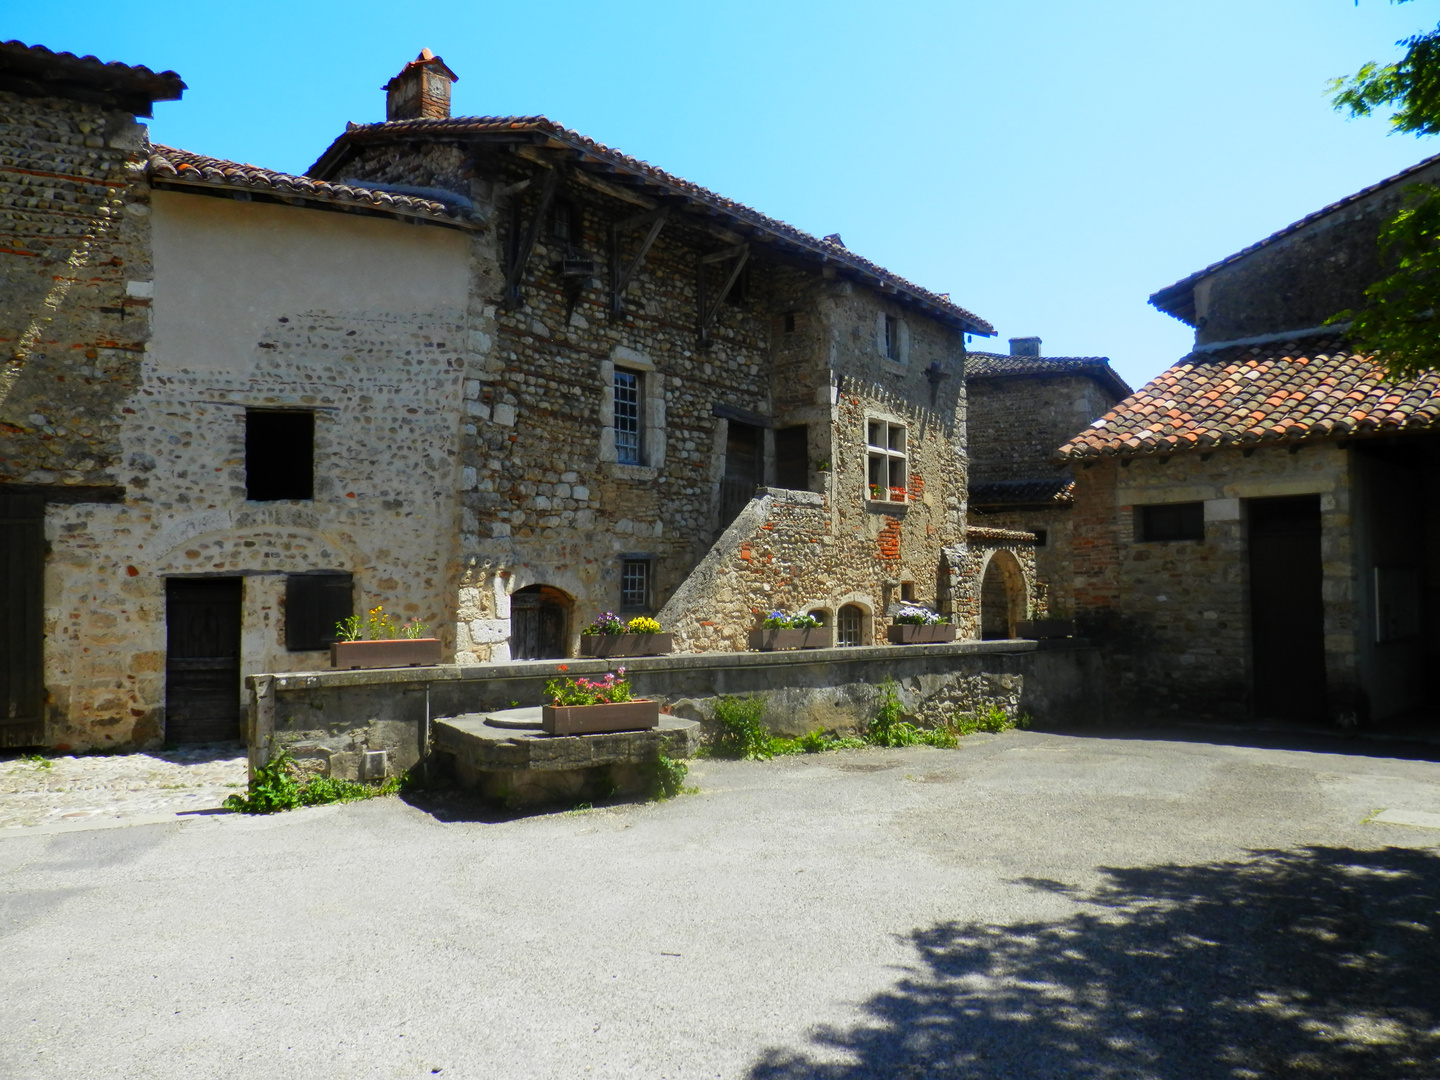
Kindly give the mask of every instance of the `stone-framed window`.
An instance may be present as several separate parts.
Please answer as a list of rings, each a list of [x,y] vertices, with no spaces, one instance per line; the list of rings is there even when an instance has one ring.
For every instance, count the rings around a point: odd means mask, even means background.
[[[247,409],[245,415],[245,455],[246,499],[252,501],[312,500],[314,493],[314,450],[315,412],[307,410],[281,410]]]
[[[645,556],[627,556],[621,560],[621,590],[620,607],[622,611],[650,610],[651,604],[652,559]]]
[[[619,464],[643,465],[642,444],[644,431],[643,426],[643,406],[644,378],[643,373],[616,367],[613,377],[613,391],[614,413],[613,423],[616,459]]]
[[[867,437],[867,495],[872,501],[903,503],[907,501],[907,427],[902,423],[884,418],[869,418],[866,423]]]
[[[846,604],[839,608],[836,618],[836,646],[858,646],[864,644],[865,611],[857,604]]]
[[[891,313],[882,313],[877,320],[876,331],[876,349],[885,360],[893,364],[900,365],[908,365],[910,348],[910,334],[908,325],[902,316]]]
[[[343,572],[319,572],[287,575],[286,581],[285,602],[285,645],[289,652],[327,650],[337,639],[337,624],[354,614],[353,575]]]
[[[1204,539],[1204,502],[1187,502],[1166,504],[1144,505],[1135,507],[1135,537],[1137,541],[1148,542],[1199,541]]]

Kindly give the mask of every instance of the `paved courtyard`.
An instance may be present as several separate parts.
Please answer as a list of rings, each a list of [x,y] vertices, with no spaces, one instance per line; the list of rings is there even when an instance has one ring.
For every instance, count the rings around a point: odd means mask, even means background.
[[[0,763],[0,815],[0,866],[0,968],[6,972],[0,1075],[19,1078],[556,1077],[752,1078],[971,1077],[1440,1077],[1440,852],[1440,766],[1377,744],[1327,742],[1268,749],[1152,733],[1110,737],[1014,733],[965,739],[960,749],[865,750],[756,763],[697,762],[691,776],[701,791],[669,802],[495,821],[457,797],[411,804],[395,798],[260,818],[192,813],[219,805],[238,766],[222,753],[189,764],[133,758],[131,782],[116,759]],[[102,813],[66,819],[90,761],[109,783],[86,796]],[[54,786],[72,768],[71,792],[37,796],[22,781]]]

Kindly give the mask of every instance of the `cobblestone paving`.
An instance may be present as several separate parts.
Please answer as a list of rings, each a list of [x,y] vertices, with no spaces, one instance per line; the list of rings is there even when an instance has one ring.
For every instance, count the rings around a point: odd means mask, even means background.
[[[44,825],[116,822],[128,819],[219,808],[224,799],[246,784],[246,758],[242,746],[228,745],[127,754],[0,759],[0,829]]]

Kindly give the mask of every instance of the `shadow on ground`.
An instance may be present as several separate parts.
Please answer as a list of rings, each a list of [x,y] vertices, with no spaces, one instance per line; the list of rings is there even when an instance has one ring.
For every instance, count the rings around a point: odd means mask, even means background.
[[[1298,724],[1273,723],[1249,725],[1196,722],[1189,723],[1162,722],[1111,727],[1050,726],[1038,725],[1033,730],[1056,736],[1103,740],[1136,741],[1159,741],[1325,753],[1407,760],[1440,761],[1440,738],[1423,737],[1412,729],[1385,730],[1368,728],[1349,733]]]
[[[859,1080],[872,1077],[1266,1078],[1300,1076],[1398,1078],[1440,1077],[1440,941],[1440,857],[1427,850],[1314,848],[1291,852],[1261,852],[1242,862],[1107,870],[1108,883],[1085,895],[1055,881],[1029,880],[1015,883],[1064,894],[1076,902],[1076,912],[1061,920],[1004,926],[944,923],[910,933],[917,960],[892,988],[863,1003],[869,1020],[851,1029],[820,1029],[804,1049],[771,1048],[750,1071],[751,1080]]]

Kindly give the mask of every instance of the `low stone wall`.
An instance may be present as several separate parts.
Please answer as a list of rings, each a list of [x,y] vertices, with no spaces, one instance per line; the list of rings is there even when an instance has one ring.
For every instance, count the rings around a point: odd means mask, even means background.
[[[880,684],[889,676],[912,718],[930,723],[995,703],[1047,725],[1092,724],[1106,719],[1107,698],[1098,651],[1084,642],[1072,639],[1052,642],[1016,641],[968,642],[941,645],[855,647],[775,653],[716,652],[609,661],[580,659],[519,661],[506,664],[260,675],[247,678],[249,705],[246,734],[253,770],[275,747],[288,746],[297,757],[322,758],[333,776],[374,778],[382,766],[385,773],[396,775],[420,761],[430,746],[433,719],[541,703],[546,681],[561,675],[595,677],[624,664],[637,696],[658,699],[674,715],[709,722],[717,699],[726,695],[759,695],[766,701],[765,723],[779,734],[798,735],[817,728],[844,733],[865,726],[875,714]]]

